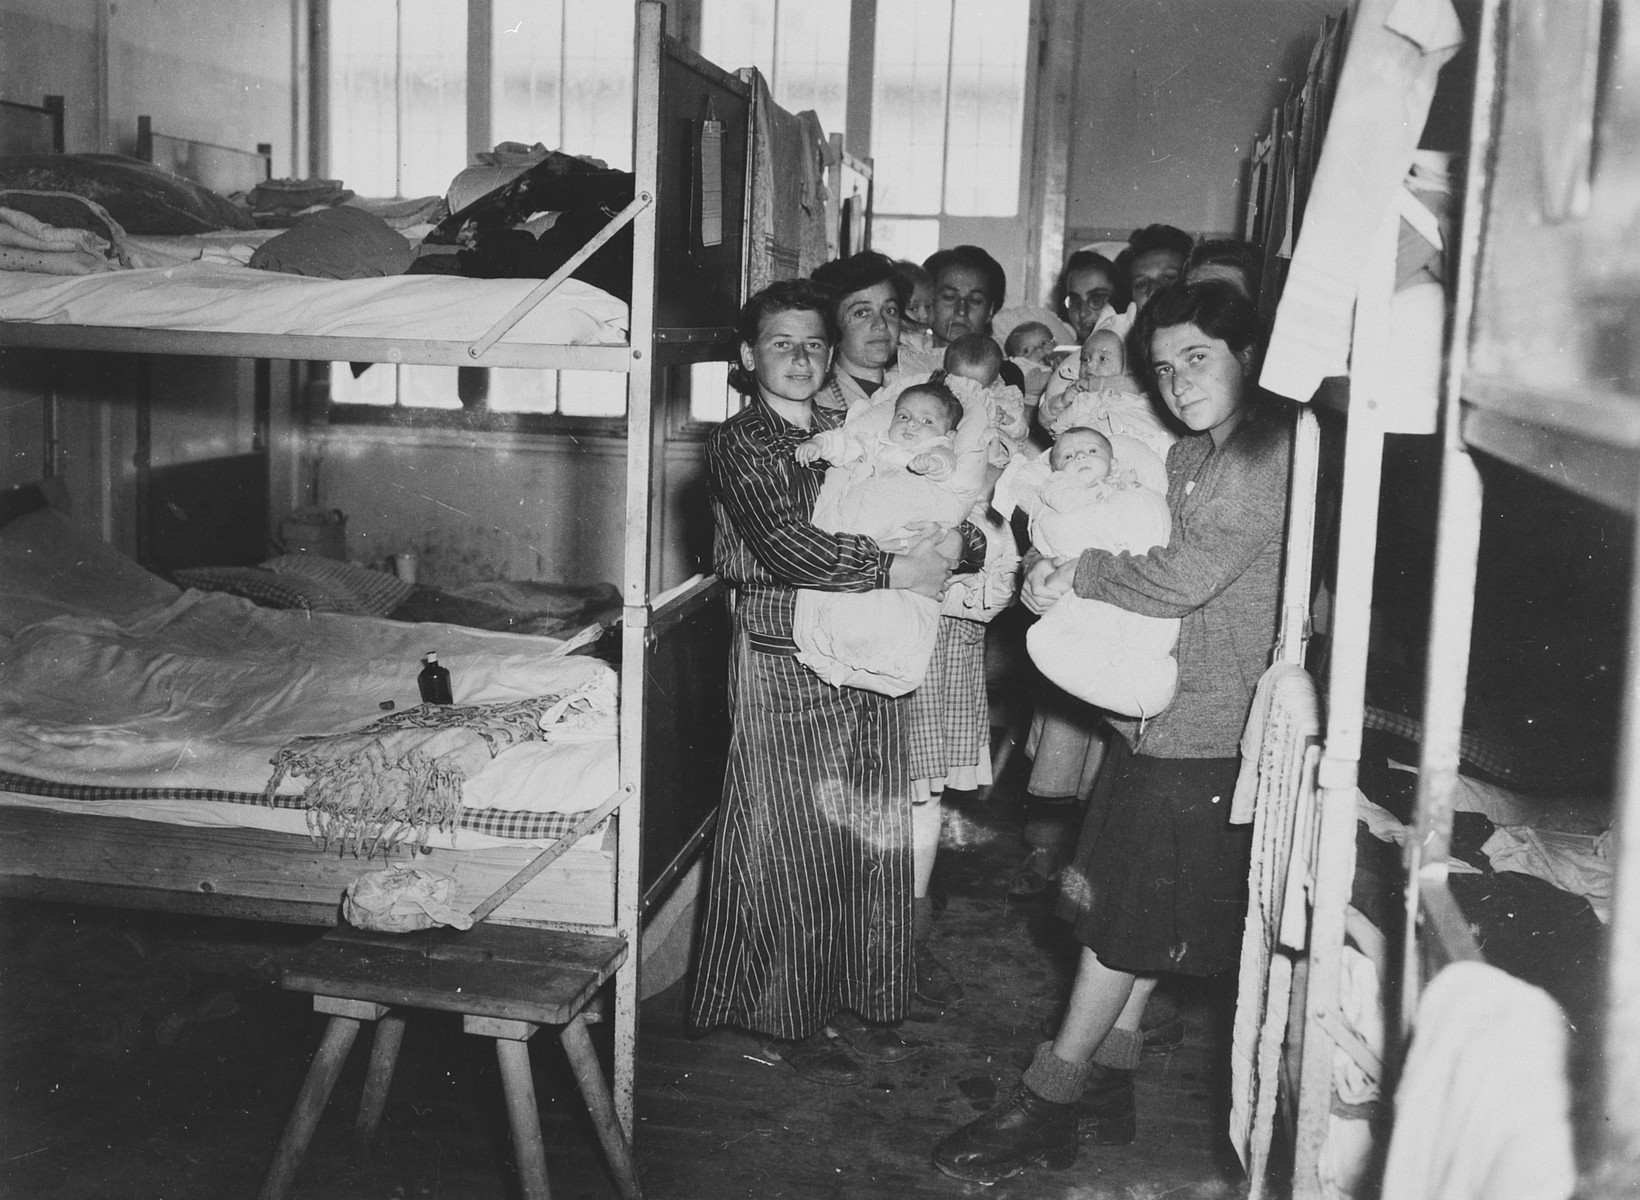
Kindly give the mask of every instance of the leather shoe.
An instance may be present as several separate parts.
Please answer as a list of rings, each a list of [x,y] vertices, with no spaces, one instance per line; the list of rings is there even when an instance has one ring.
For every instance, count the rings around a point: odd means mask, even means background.
[[[1033,849],[1008,880],[1007,897],[1011,900],[1033,899],[1042,896],[1058,879],[1063,866],[1056,852],[1044,847],[1038,847]]]
[[[926,1048],[927,1043],[908,1037],[895,1025],[868,1023],[852,1013],[844,1013],[830,1022],[828,1028],[860,1058],[874,1062],[891,1063],[903,1061],[916,1055]]]
[[[828,1086],[852,1086],[860,1084],[864,1078],[863,1067],[825,1027],[816,1033],[801,1040],[778,1040],[768,1043],[765,1049],[791,1066],[796,1073],[812,1082]]]
[[[1134,1093],[1134,1072],[1091,1063],[1083,1094],[1076,1106],[1078,1140],[1098,1145],[1126,1145],[1132,1143],[1137,1135]]]
[[[1013,1176],[1033,1164],[1058,1169],[1073,1165],[1078,1150],[1076,1105],[1048,1101],[1024,1085],[994,1109],[950,1134],[935,1145],[932,1155],[934,1164],[942,1173],[957,1179],[988,1184]]]

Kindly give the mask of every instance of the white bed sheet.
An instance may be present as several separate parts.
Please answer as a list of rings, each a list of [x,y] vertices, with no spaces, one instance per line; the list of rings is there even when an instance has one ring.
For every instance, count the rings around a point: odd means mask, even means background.
[[[260,793],[272,773],[270,761],[278,747],[299,736],[355,729],[383,716],[383,701],[399,709],[420,703],[416,680],[422,654],[434,649],[451,669],[456,703],[492,703],[581,690],[609,697],[602,714],[549,741],[515,744],[468,781],[464,805],[575,813],[597,806],[618,786],[613,669],[596,659],[559,653],[567,643],[542,638],[371,618],[265,609],[228,594],[188,591],[172,601],[121,617],[74,614],[28,625],[0,646],[0,769],[61,784],[101,787],[203,788]],[[281,791],[301,792],[301,780],[290,780]]]
[[[0,320],[211,332],[458,341],[476,341],[541,281],[534,279],[483,280],[441,275],[411,275],[355,280],[325,280],[206,261],[178,266],[66,278],[25,272],[0,272]],[[553,345],[618,345],[626,343],[628,305],[601,289],[570,278],[535,306],[503,339],[508,344]]]

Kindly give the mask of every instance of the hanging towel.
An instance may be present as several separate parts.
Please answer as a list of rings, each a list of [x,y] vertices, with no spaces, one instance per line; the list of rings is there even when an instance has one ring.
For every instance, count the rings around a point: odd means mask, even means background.
[[[1310,400],[1323,378],[1347,373],[1353,308],[1361,265],[1359,251],[1361,232],[1377,228],[1406,176],[1425,123],[1439,70],[1456,52],[1463,34],[1450,0],[1363,0],[1354,22],[1323,147],[1260,378],[1261,387],[1304,403]]]

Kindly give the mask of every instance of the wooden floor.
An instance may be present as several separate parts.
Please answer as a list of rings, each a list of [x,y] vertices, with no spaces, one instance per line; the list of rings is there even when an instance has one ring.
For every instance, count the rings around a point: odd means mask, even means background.
[[[682,985],[646,1000],[642,1013],[637,1146],[647,1196],[654,1198],[891,1200],[978,1195],[1077,1199],[1237,1196],[1246,1190],[1223,1136],[1228,1005],[1207,988],[1182,995],[1189,1036],[1172,1054],[1147,1055],[1138,1075],[1139,1137],[1129,1148],[1086,1148],[1070,1170],[1033,1172],[988,1189],[947,1179],[929,1165],[929,1146],[1013,1086],[1064,990],[1072,953],[1060,925],[1033,907],[1005,901],[1005,876],[1021,855],[1018,816],[1000,796],[950,816],[935,889],[944,902],[935,948],[966,985],[969,999],[952,1011],[916,1011],[908,1028],[929,1046],[914,1060],[871,1071],[865,1087],[816,1087],[763,1056],[757,1039],[724,1031],[692,1039],[684,1027]],[[274,987],[279,957],[312,933],[269,927],[164,920],[138,915],[10,902],[0,912],[0,1197],[211,1199],[253,1195],[323,1027],[306,998]],[[362,1085],[364,1052],[357,1048],[292,1192],[296,1200],[439,1197],[492,1200],[516,1196],[498,1071],[489,1040],[461,1034],[458,1021],[427,1013],[412,1017],[374,1156],[364,1163],[350,1155],[351,1117]],[[554,1038],[540,1036],[531,1045],[547,1131],[549,1172],[556,1200],[615,1197]]]

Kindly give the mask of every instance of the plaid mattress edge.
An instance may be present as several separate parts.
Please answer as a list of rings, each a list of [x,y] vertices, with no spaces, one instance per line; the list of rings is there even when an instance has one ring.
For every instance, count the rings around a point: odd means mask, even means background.
[[[169,800],[204,801],[303,810],[306,806],[301,795],[277,795],[268,803],[261,794],[209,788],[108,786],[55,782],[0,769],[0,790],[51,798],[98,802],[130,800]],[[583,814],[464,808],[458,813],[457,828],[510,840],[543,841],[560,840],[570,832]]]

